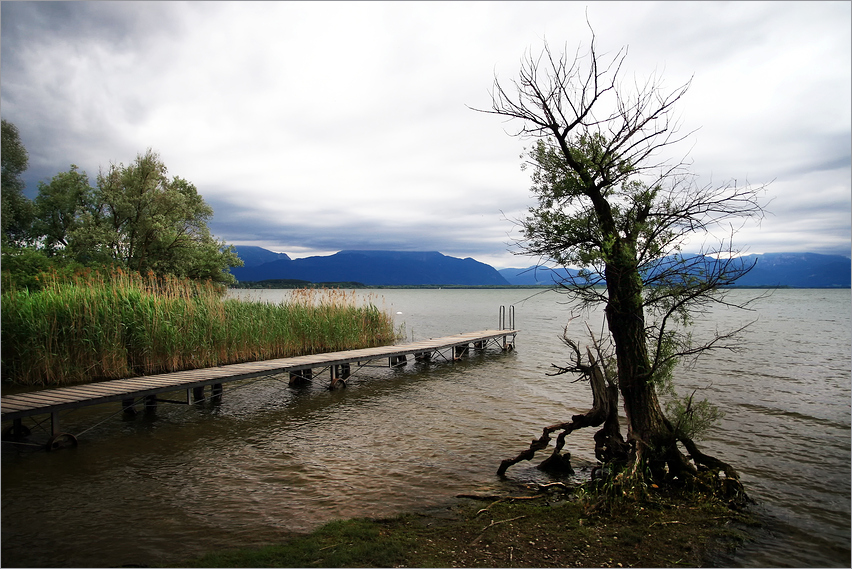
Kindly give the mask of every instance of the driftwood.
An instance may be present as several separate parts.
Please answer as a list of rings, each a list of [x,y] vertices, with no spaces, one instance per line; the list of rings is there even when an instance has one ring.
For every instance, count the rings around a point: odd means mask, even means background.
[[[521,461],[533,459],[537,451],[547,448],[551,440],[551,434],[561,430],[556,440],[555,448],[549,457],[537,467],[543,470],[574,474],[570,464],[570,453],[562,454],[566,436],[572,432],[582,428],[604,426],[595,436],[595,452],[598,459],[604,461],[627,456],[626,447],[619,430],[618,413],[618,395],[617,386],[607,382],[604,372],[592,354],[591,350],[587,348],[590,365],[583,365],[578,357],[574,368],[568,369],[560,368],[560,373],[571,371],[580,371],[589,381],[593,396],[593,406],[586,414],[572,416],[570,421],[552,425],[544,428],[541,437],[533,440],[528,448],[512,459],[503,460],[497,472],[501,477],[509,467]]]

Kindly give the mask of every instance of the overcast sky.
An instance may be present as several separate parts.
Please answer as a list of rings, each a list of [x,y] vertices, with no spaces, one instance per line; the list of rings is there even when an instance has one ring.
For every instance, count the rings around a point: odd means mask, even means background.
[[[76,164],[93,178],[111,163],[129,163],[149,146],[159,152],[170,173],[191,180],[214,210],[212,233],[234,245],[257,245],[297,257],[354,249],[435,250],[458,257],[472,257],[500,268],[528,266],[532,261],[507,252],[516,230],[512,222],[533,203],[528,172],[520,171],[520,153],[529,142],[509,136],[514,125],[468,107],[489,109],[494,75],[508,86],[528,49],[538,54],[545,40],[556,48],[588,45],[587,11],[601,53],[629,46],[624,78],[658,73],[670,89],[694,79],[678,110],[685,131],[700,129],[678,149],[690,153],[693,171],[705,181],[746,180],[755,186],[769,181],[769,215],[760,226],[745,226],[736,242],[749,253],[806,251],[850,255],[851,25],[850,2],[339,2],[2,2],[0,114],[18,127],[30,157],[27,195],[35,197],[38,183]]]

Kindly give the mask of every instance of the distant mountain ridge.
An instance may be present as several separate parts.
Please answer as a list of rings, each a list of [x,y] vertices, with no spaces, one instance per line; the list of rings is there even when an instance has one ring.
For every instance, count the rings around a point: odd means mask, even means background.
[[[329,282],[357,282],[369,286],[405,286],[428,285],[485,286],[514,285],[518,286],[553,285],[563,280],[567,274],[576,275],[578,271],[571,269],[553,269],[545,267],[509,268],[500,270],[471,258],[460,259],[433,251],[410,252],[406,251],[346,250],[331,255],[292,259],[287,255],[252,246],[234,246],[245,266],[230,270],[241,283],[271,280],[300,280],[314,283]],[[850,288],[852,284],[852,259],[841,255],[825,255],[810,253],[769,253],[742,257],[744,263],[758,262],[754,268],[737,282],[737,286],[782,286],[798,288]]]
[[[433,252],[368,251],[347,250],[328,256],[315,256],[298,259],[282,258],[255,265],[230,270],[240,282],[254,282],[275,279],[297,279],[315,283],[324,282],[357,282],[366,285],[396,286],[409,285],[461,285],[465,286],[504,285],[510,284],[493,267],[470,258],[461,259]],[[237,254],[242,258],[243,246],[236,246]],[[256,259],[256,251],[251,251]]]
[[[569,276],[576,276],[579,272],[578,270],[561,268],[550,268],[543,266],[533,266],[525,268],[509,268],[497,271],[512,285],[526,286],[541,285],[554,285],[564,280]]]
[[[244,261],[244,267],[255,267],[267,263],[280,260],[290,260],[290,257],[285,253],[276,253],[257,246],[235,246],[239,257]]]
[[[755,267],[747,274],[736,282],[737,286],[785,286],[799,288],[850,288],[852,284],[852,259],[839,255],[826,255],[810,253],[767,253],[760,255],[750,255],[742,258],[747,262],[757,260]]]
[[[745,275],[736,281],[736,287],[770,287],[779,286],[797,288],[850,288],[852,284],[852,259],[841,255],[826,255],[811,253],[767,253],[763,254],[743,256],[739,259],[746,265],[756,262],[755,266]],[[576,275],[578,271],[571,269],[553,269],[532,266],[524,269],[510,268],[499,271],[511,285],[552,285],[561,281],[567,274]]]

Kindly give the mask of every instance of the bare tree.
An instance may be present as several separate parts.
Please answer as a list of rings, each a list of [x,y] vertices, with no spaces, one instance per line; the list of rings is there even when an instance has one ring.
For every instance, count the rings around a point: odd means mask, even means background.
[[[604,424],[598,456],[601,460],[620,462],[628,467],[623,479],[640,488],[644,482],[700,483],[746,498],[735,471],[729,465],[700,452],[682,424],[697,408],[689,397],[678,418],[668,418],[659,404],[658,389],[671,389],[672,372],[679,359],[715,348],[735,348],[730,341],[738,331],[719,334],[702,345],[693,345],[684,330],[693,315],[715,302],[726,302],[723,290],[752,268],[739,260],[730,240],[741,222],[763,216],[759,196],[764,188],[734,183],[699,187],[684,158],[671,159],[672,147],[692,133],[681,134],[673,111],[692,81],[666,92],[656,75],[645,81],[621,82],[626,47],[607,57],[597,53],[594,32],[587,53],[555,53],[546,43],[540,55],[526,55],[510,92],[495,77],[491,110],[482,110],[521,124],[514,135],[534,141],[523,166],[532,170],[532,189],[539,201],[519,223],[523,232],[519,251],[567,267],[581,267],[580,274],[561,283],[559,288],[587,304],[603,303],[616,368],[609,376],[598,368],[606,356],[600,352],[601,341],[592,341],[599,351],[596,360],[589,351],[585,360],[578,344],[565,335],[573,362],[557,369],[557,373],[578,373],[591,381],[596,407],[587,414],[544,429],[544,434],[516,459],[504,461],[498,472],[546,447],[551,433],[562,429],[555,456],[564,442],[564,435],[577,428]],[[617,414],[614,432],[611,417],[617,404],[604,401],[607,382],[622,395],[627,422],[628,441],[618,442]],[[688,238],[696,235],[717,244],[693,256],[681,253]],[[713,237],[718,229],[727,232],[720,240]]]

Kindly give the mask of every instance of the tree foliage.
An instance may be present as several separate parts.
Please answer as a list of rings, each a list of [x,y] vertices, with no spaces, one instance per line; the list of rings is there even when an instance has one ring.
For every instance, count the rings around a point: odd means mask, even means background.
[[[761,216],[760,188],[730,184],[699,186],[684,159],[672,159],[671,146],[685,138],[672,112],[689,88],[690,81],[667,92],[656,77],[626,85],[621,78],[626,48],[607,58],[596,53],[594,34],[587,53],[554,53],[547,44],[538,56],[526,55],[511,93],[495,78],[490,112],[521,123],[515,135],[532,141],[523,167],[531,170],[532,190],[537,202],[520,222],[520,253],[539,256],[543,261],[582,269],[578,275],[562,283],[560,288],[585,304],[603,303],[617,370],[615,381],[621,394],[628,422],[628,441],[635,471],[653,467],[655,477],[683,478],[695,473],[697,463],[707,457],[697,452],[679,453],[677,442],[694,449],[688,430],[677,428],[660,407],[657,388],[672,392],[669,382],[677,360],[685,356],[695,356],[710,348],[735,347],[729,341],[737,331],[721,334],[696,346],[686,328],[692,316],[714,302],[724,302],[724,288],[752,268],[738,261],[730,239],[737,222]],[[688,239],[697,237],[712,245],[691,256],[682,252]],[[575,363],[560,369],[576,371],[590,367],[581,361],[582,351],[574,348]],[[701,407],[701,417],[713,417],[705,405],[698,406],[690,401],[690,411]]]
[[[232,247],[212,235],[208,227],[213,211],[190,181],[179,177],[169,177],[167,169],[157,153],[149,149],[128,165],[113,164],[98,174],[96,186],[91,187],[88,175],[73,164],[67,172],[60,172],[49,181],[39,183],[39,195],[31,202],[23,196],[19,174],[26,166],[26,152],[17,137],[17,129],[3,121],[3,194],[4,244],[8,243],[18,248],[4,248],[4,266],[17,274],[19,282],[30,282],[32,275],[26,271],[46,265],[38,256],[49,258],[53,265],[118,266],[144,274],[168,275],[227,283],[235,281],[228,268],[243,265]],[[22,251],[21,245],[32,244],[32,250]],[[7,144],[12,150],[6,155]]]
[[[2,200],[0,207],[0,223],[2,223],[2,240],[4,245],[21,246],[26,240],[32,217],[32,204],[24,195],[25,184],[21,176],[28,166],[28,154],[21,140],[18,128],[7,120],[2,120],[0,159],[2,166],[0,170],[0,193]]]
[[[46,254],[51,257],[64,252],[69,245],[69,235],[81,227],[84,214],[93,210],[95,206],[94,189],[90,186],[88,177],[85,172],[79,171],[77,166],[72,164],[68,172],[61,172],[54,176],[49,183],[40,182],[38,195],[34,201],[34,220],[32,230],[33,235],[39,238]]]
[[[212,236],[207,225],[213,213],[191,182],[176,176],[169,179],[167,169],[156,153],[149,149],[128,166],[114,164],[99,173],[91,202],[87,204],[85,198],[77,199],[77,206],[82,213],[77,226],[68,232],[68,247],[78,258],[113,259],[140,273],[168,274],[198,279],[233,280],[226,269],[241,263],[233,250]],[[79,191],[77,196],[86,196],[85,191]]]

